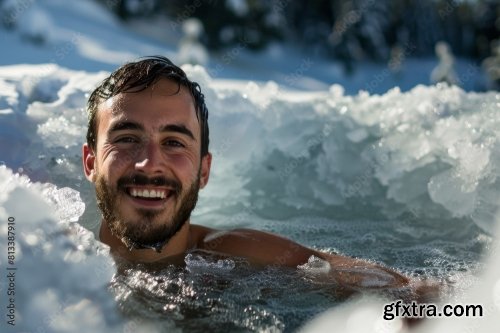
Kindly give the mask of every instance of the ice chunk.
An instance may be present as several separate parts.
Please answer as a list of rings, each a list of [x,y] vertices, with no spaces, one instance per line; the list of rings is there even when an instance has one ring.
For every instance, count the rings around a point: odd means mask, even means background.
[[[56,213],[58,217],[60,222],[76,222],[83,213],[85,209],[85,205],[80,197],[80,193],[73,189],[67,187],[59,189],[52,185],[46,185],[46,188],[42,191],[46,199],[50,201],[54,205]]]
[[[297,266],[297,268],[311,274],[325,274],[330,272],[331,268],[331,266],[329,262],[313,255],[308,259],[308,262],[302,265]]]
[[[477,193],[474,191],[468,191],[464,186],[462,178],[457,176],[457,174],[452,170],[448,170],[432,177],[429,182],[428,185],[429,194],[433,201],[441,204],[450,211],[453,215],[458,217],[472,214],[476,206],[476,201]]]
[[[190,254],[186,255],[185,259],[186,267],[189,271],[193,272],[200,271],[231,271],[235,266],[235,262],[230,259],[219,259],[216,261],[211,261],[206,259],[200,255],[190,253]]]

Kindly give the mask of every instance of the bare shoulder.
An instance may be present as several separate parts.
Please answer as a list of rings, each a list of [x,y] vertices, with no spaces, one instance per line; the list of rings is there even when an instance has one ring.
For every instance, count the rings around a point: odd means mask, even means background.
[[[219,230],[199,225],[191,225],[191,232],[193,245],[197,248],[202,250],[216,252],[230,256],[236,256],[245,258],[255,264],[274,264],[282,266],[289,266],[294,267],[306,263],[312,255],[327,261],[332,265],[337,268],[379,267],[380,266],[363,260],[340,255],[327,253],[314,250],[306,247],[294,241],[282,236],[268,232],[251,229],[243,228],[228,230]]]
[[[245,258],[251,263],[259,265],[275,265],[295,267],[298,265],[306,263],[311,255],[317,255],[317,252],[301,245],[289,239],[272,233],[250,229],[219,230],[197,225],[191,225],[191,232],[197,248],[208,251],[216,252],[232,256],[236,256]]]

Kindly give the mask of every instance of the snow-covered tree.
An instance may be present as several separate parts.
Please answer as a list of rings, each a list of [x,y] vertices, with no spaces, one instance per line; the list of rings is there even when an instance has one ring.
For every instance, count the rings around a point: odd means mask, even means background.
[[[449,45],[445,42],[441,41],[436,44],[435,48],[436,56],[438,57],[439,61],[438,65],[434,68],[431,74],[431,81],[434,83],[442,82],[446,82],[450,84],[457,84],[458,82],[456,73],[454,69],[454,58],[452,54]]]
[[[203,33],[203,26],[200,20],[195,18],[191,18],[185,21],[184,20],[182,27],[184,35],[179,44],[178,61],[182,63],[198,64],[205,65],[208,61],[208,53],[205,47],[201,44],[200,39]]]

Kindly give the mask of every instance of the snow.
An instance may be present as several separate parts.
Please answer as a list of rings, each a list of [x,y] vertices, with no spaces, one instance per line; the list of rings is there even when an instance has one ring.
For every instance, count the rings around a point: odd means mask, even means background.
[[[15,281],[16,331],[36,331],[41,327],[50,332],[81,332],[82,327],[96,331],[100,330],[118,317],[112,297],[107,290],[107,285],[114,272],[114,264],[108,253],[107,247],[95,240],[93,234],[79,225],[69,223],[77,220],[82,213],[84,206],[77,191],[69,188],[57,188],[50,184],[33,184],[24,176],[20,176],[3,166],[0,169],[0,183],[3,190],[0,199],[0,218],[4,221],[13,221],[15,225],[15,257],[16,277]],[[7,223],[2,223],[0,230],[0,248],[3,254],[7,254]],[[13,267],[5,261],[7,256],[2,256],[1,263],[3,267]],[[7,297],[3,297],[2,306],[5,310]],[[6,320],[2,320],[3,332],[6,328]],[[1,287],[6,293],[6,284]],[[7,332],[12,327],[7,326]]]
[[[244,202],[272,215],[276,207],[287,212],[301,212],[300,206],[334,215],[365,210],[391,218],[404,211],[417,212],[423,220],[440,220],[452,224],[454,217],[469,218],[489,234],[498,233],[500,192],[498,169],[500,165],[499,118],[500,94],[469,92],[480,78],[477,68],[455,58],[455,69],[465,89],[444,84],[429,86],[415,84],[428,81],[436,60],[406,58],[396,77],[389,69],[365,63],[361,70],[348,78],[338,64],[307,56],[288,46],[273,45],[259,55],[248,53],[243,44],[206,60],[206,66],[184,65],[189,77],[201,84],[210,112],[211,144],[214,160],[210,183],[202,193],[194,217],[209,224],[218,213],[229,217]],[[16,260],[21,273],[17,284],[18,314],[17,331],[36,331],[40,325],[52,332],[121,331],[129,324],[116,314],[115,303],[106,287],[115,269],[106,247],[93,238],[99,218],[90,185],[82,178],[80,148],[85,136],[87,120],[84,108],[88,93],[113,69],[124,62],[147,54],[162,54],[178,60],[175,45],[144,37],[124,26],[93,1],[47,1],[32,2],[5,1],[0,4],[13,20],[12,30],[0,30],[5,47],[0,60],[0,195],[0,220],[16,219]],[[460,301],[490,306],[489,314],[480,319],[436,320],[426,326],[427,332],[452,331],[464,323],[482,332],[492,332],[498,315],[500,272],[496,263],[498,248],[493,249],[481,284],[470,290]],[[380,314],[362,322],[354,319],[381,308],[380,304],[366,301],[362,305],[350,303],[326,316],[327,327],[350,327],[350,331],[366,331],[381,326]],[[0,229],[0,252],[7,253],[7,230],[5,222]],[[242,10],[241,1],[227,1],[236,10]],[[359,205],[361,201],[373,202],[370,209]],[[2,255],[0,262],[4,268],[5,259]],[[201,263],[192,259],[193,267]],[[235,222],[229,219],[220,224]]]

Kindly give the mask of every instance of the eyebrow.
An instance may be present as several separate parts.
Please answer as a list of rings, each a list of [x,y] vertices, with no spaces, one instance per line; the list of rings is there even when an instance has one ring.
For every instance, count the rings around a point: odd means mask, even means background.
[[[111,126],[108,133],[125,130],[136,130],[145,131],[144,127],[140,124],[135,122],[129,121],[119,121]],[[176,132],[185,135],[194,140],[195,140],[193,133],[189,130],[186,126],[177,124],[169,124],[160,128],[160,132]]]
[[[127,121],[119,121],[112,125],[110,129],[109,128],[108,133],[110,133],[123,130],[144,130],[144,127],[140,124],[135,122]]]
[[[162,132],[175,132],[186,135],[187,136],[194,140],[195,140],[193,133],[185,126],[183,125],[173,124],[169,124],[164,126],[159,130]]]

